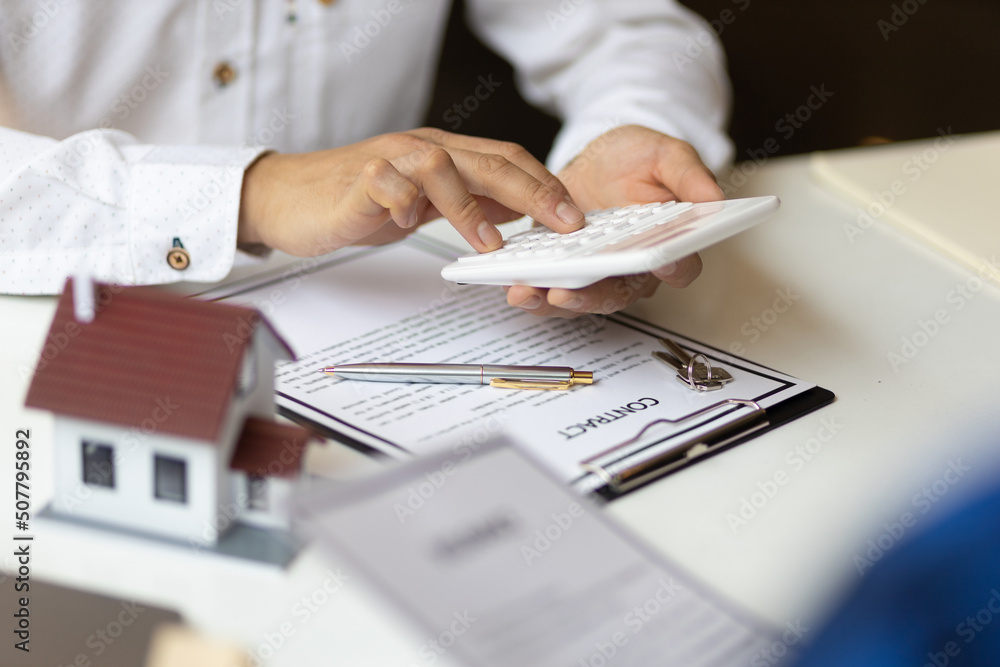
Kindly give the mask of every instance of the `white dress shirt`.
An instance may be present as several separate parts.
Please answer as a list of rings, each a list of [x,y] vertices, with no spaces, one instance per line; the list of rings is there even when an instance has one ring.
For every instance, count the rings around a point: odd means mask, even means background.
[[[345,145],[380,133],[413,129],[426,111],[450,0],[34,0],[4,0],[0,5],[0,292],[34,294],[60,292],[66,276],[83,269],[98,280],[129,284],[220,280],[233,265],[243,171],[265,149],[300,152]],[[521,90],[529,100],[557,114],[566,121],[547,162],[557,171],[597,136],[618,125],[640,124],[692,142],[712,169],[731,159],[731,146],[723,131],[730,96],[722,52],[707,24],[671,0],[468,0],[470,21],[478,35],[515,65]],[[184,268],[168,263],[167,254],[179,243],[191,256]],[[489,72],[468,84],[470,96],[489,94]]]

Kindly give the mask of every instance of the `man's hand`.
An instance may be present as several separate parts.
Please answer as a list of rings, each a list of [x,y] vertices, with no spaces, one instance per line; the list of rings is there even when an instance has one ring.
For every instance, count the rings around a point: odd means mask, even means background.
[[[559,177],[582,210],[593,210],[633,204],[674,200],[696,202],[722,200],[724,195],[692,146],[682,141],[640,126],[624,126],[609,131],[594,141],[560,173]],[[685,287],[701,273],[701,258],[696,254],[645,274],[607,279],[578,290],[537,288],[518,286],[507,288],[508,303],[539,315],[573,317],[586,313],[610,313],[622,309],[639,298],[651,296],[662,281],[674,287]]]
[[[320,255],[348,245],[386,243],[406,236],[423,222],[444,216],[479,253],[499,248],[503,239],[494,225],[528,215],[560,233],[581,228],[584,214],[570,202],[568,192],[561,182],[528,152],[516,144],[469,137],[427,128],[409,132],[383,135],[340,148],[303,154],[267,154],[254,163],[244,175],[238,235],[238,244],[261,244],[299,256]]]

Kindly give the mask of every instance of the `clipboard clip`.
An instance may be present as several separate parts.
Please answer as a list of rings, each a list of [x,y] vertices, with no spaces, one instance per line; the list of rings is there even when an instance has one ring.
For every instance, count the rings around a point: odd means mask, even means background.
[[[680,468],[697,458],[724,447],[768,427],[770,423],[766,411],[756,401],[739,399],[725,399],[678,419],[661,418],[648,423],[633,437],[582,461],[580,467],[601,479],[613,495],[620,495]],[[663,452],[612,472],[607,465],[597,463],[612,454],[636,443],[653,427],[662,424],[680,424],[728,405],[750,408],[751,412],[706,433],[698,434],[680,442]]]
[[[701,392],[718,390],[735,378],[723,368],[712,366],[707,356],[701,353],[690,355],[675,342],[667,338],[658,338],[659,342],[669,351],[665,352],[657,350],[652,352],[652,356],[677,372],[676,378],[690,389]]]

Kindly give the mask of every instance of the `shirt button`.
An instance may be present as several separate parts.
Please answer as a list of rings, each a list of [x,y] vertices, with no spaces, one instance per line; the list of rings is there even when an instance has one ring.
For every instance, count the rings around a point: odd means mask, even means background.
[[[337,0],[318,0],[321,4],[325,6],[329,6],[333,5],[336,1]]]
[[[230,63],[224,61],[216,65],[213,71],[213,79],[219,87],[224,87],[230,84],[236,77],[236,71]]]
[[[182,271],[188,268],[190,264],[190,256],[179,238],[173,238],[173,247],[168,252],[166,257],[168,265],[175,270]]]

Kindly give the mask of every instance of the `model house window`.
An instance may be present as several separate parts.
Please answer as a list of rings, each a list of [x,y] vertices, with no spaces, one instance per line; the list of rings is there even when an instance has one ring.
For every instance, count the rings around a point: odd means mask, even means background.
[[[180,459],[158,455],[156,455],[154,461],[155,487],[154,492],[156,498],[182,503],[186,503],[186,461]]]
[[[248,475],[248,505],[250,509],[265,511],[268,509],[267,490],[267,479],[263,476],[252,473]]]
[[[245,347],[240,371],[237,380],[236,390],[238,396],[245,396],[252,392],[256,383],[256,356],[252,342]]]
[[[82,475],[84,483],[88,485],[115,488],[115,475],[113,455],[113,450],[111,446],[92,442],[84,441],[82,445],[82,452],[83,462]]]

